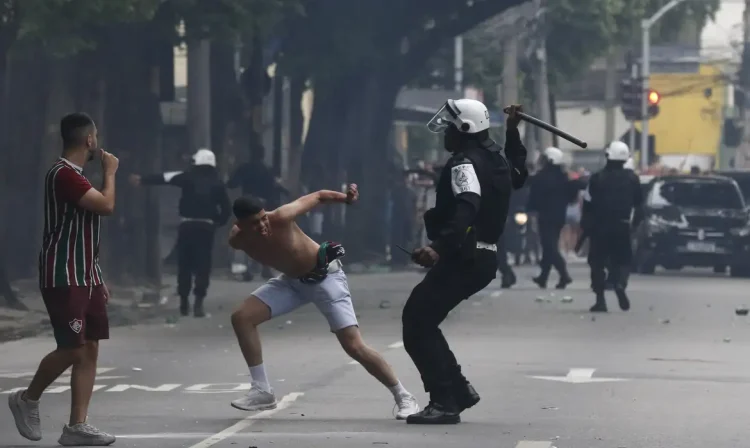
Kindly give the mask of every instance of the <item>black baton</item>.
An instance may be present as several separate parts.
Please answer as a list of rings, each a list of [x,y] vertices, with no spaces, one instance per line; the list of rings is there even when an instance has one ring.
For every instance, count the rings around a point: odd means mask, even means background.
[[[522,120],[529,123],[542,128],[582,148],[587,148],[587,143],[569,134],[550,124],[523,112],[516,112],[517,116]],[[506,107],[503,111],[507,114],[510,110]]]

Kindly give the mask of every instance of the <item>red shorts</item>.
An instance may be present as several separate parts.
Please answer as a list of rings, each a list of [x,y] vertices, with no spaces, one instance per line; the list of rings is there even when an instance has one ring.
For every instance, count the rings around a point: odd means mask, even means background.
[[[55,339],[59,348],[75,348],[81,346],[87,341],[94,341],[109,339],[109,324],[106,305],[107,299],[107,288],[103,285],[95,286],[73,286],[49,288],[42,288],[42,295],[53,329]]]

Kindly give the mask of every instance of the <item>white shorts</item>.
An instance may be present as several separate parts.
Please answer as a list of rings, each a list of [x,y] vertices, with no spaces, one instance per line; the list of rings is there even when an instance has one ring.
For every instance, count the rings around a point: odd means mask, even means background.
[[[320,284],[306,284],[295,278],[289,277],[283,274],[270,280],[252,293],[270,308],[272,318],[286,314],[308,303],[313,303],[320,311],[328,321],[331,331],[335,332],[351,326],[359,326],[354,310],[346,276],[342,268],[337,271],[329,274]]]

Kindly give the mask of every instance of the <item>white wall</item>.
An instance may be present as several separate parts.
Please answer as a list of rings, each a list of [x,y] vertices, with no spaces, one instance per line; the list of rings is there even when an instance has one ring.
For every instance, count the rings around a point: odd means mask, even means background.
[[[558,102],[556,111],[557,127],[574,136],[588,143],[588,149],[604,149],[609,143],[606,139],[605,131],[606,127],[606,111],[601,103],[576,103]],[[618,107],[615,112],[615,140],[629,130],[629,124]],[[563,139],[559,139],[560,149],[581,149],[575,145]]]

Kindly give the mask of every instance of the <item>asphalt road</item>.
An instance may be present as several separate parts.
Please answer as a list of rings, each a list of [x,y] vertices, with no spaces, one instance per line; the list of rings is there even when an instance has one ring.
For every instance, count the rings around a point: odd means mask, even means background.
[[[610,300],[610,314],[593,317],[586,312],[592,299],[584,266],[573,267],[574,284],[567,292],[542,292],[530,283],[531,269],[519,269],[520,284],[511,291],[500,291],[496,283],[458,308],[442,326],[468,376],[482,396],[480,404],[462,415],[463,423],[455,426],[429,427],[407,425],[394,419],[392,396],[360,367],[349,362],[313,306],[267,324],[262,330],[268,372],[283,404],[279,409],[258,414],[245,414],[228,406],[250,384],[227,318],[232,305],[256,285],[224,282],[215,285],[215,299],[207,305],[213,316],[206,320],[182,319],[176,324],[157,323],[114,329],[111,341],[102,344],[101,371],[89,421],[119,436],[116,446],[173,448],[242,447],[360,448],[381,445],[390,448],[422,447],[581,448],[735,448],[744,446],[750,394],[750,319],[734,315],[735,308],[750,301],[747,282],[698,272],[632,278],[631,288],[633,309],[628,313],[617,311],[614,296]],[[366,341],[384,352],[406,386],[427,404],[418,376],[400,343],[400,313],[407,294],[421,275],[408,273],[349,276]],[[54,346],[50,338],[35,338],[0,345],[0,399],[14,388],[25,386],[39,359]],[[43,446],[54,446],[68,414],[68,393],[65,378],[42,398]],[[0,447],[35,446],[17,434],[5,404],[0,409]]]

